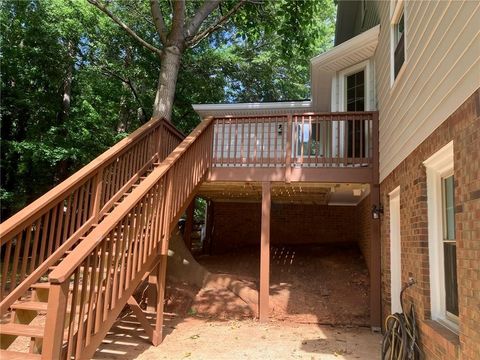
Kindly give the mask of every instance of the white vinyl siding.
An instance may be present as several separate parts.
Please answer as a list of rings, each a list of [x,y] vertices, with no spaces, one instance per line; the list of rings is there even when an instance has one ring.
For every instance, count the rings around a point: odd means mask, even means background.
[[[378,104],[380,120],[380,179],[382,180],[426,138],[478,88],[480,83],[480,2],[472,1],[458,2],[436,1],[408,1],[404,3],[405,11],[408,16],[405,23],[408,40],[405,47],[408,57],[405,62],[403,72],[391,89],[390,38],[390,1],[378,1],[378,8],[382,29],[375,57],[377,84]]]

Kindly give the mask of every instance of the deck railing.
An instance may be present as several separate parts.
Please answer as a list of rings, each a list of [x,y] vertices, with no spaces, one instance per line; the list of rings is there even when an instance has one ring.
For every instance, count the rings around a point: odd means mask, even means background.
[[[42,358],[47,359],[64,357],[87,358],[91,357],[130,296],[161,254],[165,255],[168,248],[168,237],[173,226],[184,211],[197,187],[203,180],[211,164],[211,147],[213,136],[212,119],[206,119],[143,181],[106,218],[49,275],[50,289],[46,324],[46,328],[50,335],[44,340]],[[66,334],[67,343],[63,353],[62,346]]]
[[[5,313],[10,305],[47,271],[62,255],[62,251],[56,252],[60,248],[67,250],[77,242],[96,223],[102,218],[123,195],[153,163],[163,160],[178,144],[185,137],[168,122],[157,119],[153,119],[118,143],[50,191],[1,224],[0,231],[2,261],[0,281],[1,314]]]
[[[373,157],[373,123],[377,118],[376,112],[349,112],[347,113],[332,113],[291,115],[215,118],[214,126],[213,167],[360,167],[371,166]]]

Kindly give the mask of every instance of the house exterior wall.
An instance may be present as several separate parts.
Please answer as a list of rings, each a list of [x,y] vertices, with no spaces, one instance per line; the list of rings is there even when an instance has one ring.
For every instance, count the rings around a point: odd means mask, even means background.
[[[370,205],[370,195],[362,200],[356,207],[356,225],[357,241],[361,251],[366,261],[367,266],[370,270],[372,258],[371,257],[371,237],[372,215]]]
[[[480,352],[480,155],[480,90],[477,90],[450,116],[403,160],[381,183],[381,202],[385,208],[381,225],[382,239],[382,276],[383,310],[384,315],[390,313],[390,226],[389,193],[400,185],[401,262],[402,283],[406,283],[409,277],[413,277],[418,283],[408,291],[407,297],[414,302],[420,322],[421,342],[428,359],[453,359],[472,360],[477,359]],[[459,336],[431,319],[428,234],[428,209],[426,169],[423,162],[452,140],[454,150],[455,210],[457,250],[457,269],[459,304]]]
[[[368,195],[356,206],[339,206],[292,204],[283,204],[273,203],[271,217],[271,244],[296,244],[357,243],[365,259],[368,268],[370,268],[371,215],[370,200]],[[214,206],[213,222],[212,245],[211,249],[212,253],[220,253],[230,251],[246,246],[259,245],[261,218],[261,203],[216,202]]]
[[[377,49],[374,57],[380,130],[380,180],[384,179],[439,126],[477,89],[480,83],[480,7],[479,1],[404,1],[405,19],[406,59],[403,67],[393,85],[391,79],[390,32],[391,15],[394,2],[388,1],[377,1],[377,8],[381,27]]]
[[[355,206],[337,206],[317,205],[272,203],[271,218],[271,244],[315,244],[344,242],[355,242],[357,238],[357,226],[354,220],[357,215]],[[261,203],[216,202],[214,206],[212,244],[212,253],[231,251],[244,246],[259,245],[261,214]]]

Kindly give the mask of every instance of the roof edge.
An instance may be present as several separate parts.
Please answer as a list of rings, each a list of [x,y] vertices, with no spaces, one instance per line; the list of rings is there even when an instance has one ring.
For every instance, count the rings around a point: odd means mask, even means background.
[[[376,26],[346,41],[334,47],[330,50],[319,55],[318,55],[310,60],[311,67],[318,67],[323,65],[331,61],[347,54],[353,50],[351,49],[356,49],[361,48],[369,44],[374,43],[378,43],[378,38],[380,29],[380,25],[376,25]]]

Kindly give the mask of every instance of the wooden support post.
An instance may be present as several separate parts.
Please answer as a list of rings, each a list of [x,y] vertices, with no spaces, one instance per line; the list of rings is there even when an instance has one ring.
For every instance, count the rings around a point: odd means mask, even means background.
[[[147,312],[152,313],[156,311],[157,297],[156,282],[157,284],[157,277],[156,275],[158,271],[156,267],[149,276],[148,278],[147,299]]]
[[[69,289],[69,281],[58,284],[50,283],[48,308],[45,326],[45,331],[48,335],[43,339],[43,347],[41,359],[62,359],[62,350],[64,331],[64,327]]]
[[[371,226],[371,240],[370,249],[371,253],[370,276],[370,323],[373,330],[381,330],[382,315],[381,304],[381,255],[380,218],[376,219],[372,219]],[[370,192],[371,206],[380,206],[379,169],[379,126],[378,113],[375,113],[372,121],[372,179]]]
[[[371,237],[370,250],[371,254],[370,265],[370,323],[373,330],[381,330],[381,257],[380,234],[380,219],[371,219]],[[379,185],[372,185],[370,196],[371,199],[370,210],[374,205],[378,207],[380,203],[379,189]]]
[[[194,198],[189,205],[186,211],[186,219],[184,231],[184,241],[187,248],[191,251],[192,249],[192,240],[191,236],[193,227],[194,217],[195,202],[195,198]]]
[[[167,261],[168,255],[163,253],[160,257],[160,261],[157,267],[156,279],[157,291],[157,307],[156,311],[157,315],[155,327],[152,342],[154,346],[158,346],[163,340],[163,319],[164,303],[166,284],[166,277]]]
[[[262,323],[268,321],[269,313],[269,281],[270,259],[270,224],[271,202],[271,186],[270,182],[264,182],[262,185],[262,215],[261,224],[260,265],[260,282],[259,305],[259,319]]]

